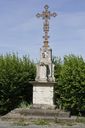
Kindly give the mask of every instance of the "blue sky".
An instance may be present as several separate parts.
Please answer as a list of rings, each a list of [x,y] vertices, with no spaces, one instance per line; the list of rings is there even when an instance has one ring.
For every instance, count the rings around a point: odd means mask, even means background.
[[[40,17],[40,19],[36,18],[36,15],[39,11],[40,13],[44,10],[44,5],[47,4],[49,5],[49,9],[51,12],[55,12],[59,15],[55,18],[51,18],[50,23],[50,27],[49,36],[50,34],[49,44],[53,51],[53,55],[62,57],[65,55],[73,54],[77,55],[81,55],[85,60],[85,0],[0,0],[0,54],[12,53],[13,52],[17,53],[18,51],[19,56],[28,55],[30,56],[30,58],[35,60],[39,58],[40,48],[41,48],[43,44],[43,40],[42,35],[43,37],[43,21]]]

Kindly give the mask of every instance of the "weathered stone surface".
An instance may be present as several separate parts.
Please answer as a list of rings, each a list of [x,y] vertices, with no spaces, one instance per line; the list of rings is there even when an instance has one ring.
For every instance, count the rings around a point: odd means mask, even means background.
[[[35,109],[31,108],[33,109],[28,109],[24,108],[26,109],[20,108],[18,109],[16,109],[12,111],[6,115],[1,118],[4,119],[35,119],[33,120],[38,119],[42,119],[51,120],[55,120],[56,118],[60,118],[58,119],[63,118],[69,118],[69,112],[59,111],[61,110],[56,110],[52,109],[54,110],[46,109]]]
[[[36,66],[37,69],[36,78],[35,80],[39,82],[46,82],[50,81],[51,82],[55,81],[54,74],[54,64],[52,64],[52,48],[51,50],[48,46],[48,48],[42,47],[40,50],[40,61]]]
[[[48,24],[47,22],[49,18],[48,19],[47,13],[46,11],[46,17],[45,17],[45,13],[44,12],[44,17],[47,18],[46,19],[44,25],[44,31],[46,32],[44,38],[45,38],[44,47],[43,45],[41,49],[40,47],[40,60],[38,64],[36,64],[36,76],[35,81],[37,81],[32,83],[33,85],[33,106],[34,104],[38,106],[39,104],[39,106],[42,105],[42,108],[48,108],[48,106],[54,107],[54,100],[53,102],[54,96],[54,84],[55,80],[54,75],[54,64],[52,62],[52,49],[49,47],[47,38],[48,38],[47,32],[48,34],[48,27],[47,29]],[[48,6],[46,5],[45,7],[47,8]],[[39,17],[39,13],[37,16]],[[48,14],[50,17],[49,13]],[[53,15],[54,17],[54,14]]]
[[[36,104],[37,106],[42,104],[42,107],[46,107],[47,109],[46,105],[50,107],[50,106],[54,107],[54,100],[53,102],[54,96],[54,84],[55,80],[54,75],[54,64],[52,62],[52,49],[49,47],[42,47],[40,50],[40,60],[38,64],[36,64],[36,68],[37,70],[36,75],[35,82],[32,82],[33,86],[33,104]]]
[[[44,87],[46,86],[42,87],[38,86],[33,86],[33,103],[36,104],[44,104],[53,105],[53,87]]]
[[[32,82],[33,84],[33,104],[41,105],[41,103],[43,108],[45,105],[46,105],[53,108],[54,106],[54,99],[53,101],[54,97],[54,84],[56,83],[52,82]]]

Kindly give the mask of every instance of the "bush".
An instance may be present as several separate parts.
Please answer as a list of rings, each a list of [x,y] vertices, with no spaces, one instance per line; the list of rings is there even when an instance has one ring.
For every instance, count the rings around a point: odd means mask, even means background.
[[[57,84],[56,85],[55,91],[56,97],[56,102],[57,106],[60,106],[58,107],[66,110],[70,110],[72,114],[76,114],[82,111],[85,111],[85,63],[82,57],[77,57],[73,55],[68,55],[70,56],[65,56],[64,58],[64,62],[59,64],[60,63],[56,64],[56,68],[55,69],[55,74],[58,73],[59,75],[59,77],[56,77]],[[59,66],[60,68],[59,72],[57,72],[57,68],[58,68]],[[57,66],[58,64],[58,67]]]
[[[26,101],[30,103],[32,100],[32,87],[29,82],[30,80],[34,80],[35,78],[35,67],[34,63],[30,61],[29,57],[23,56],[23,58],[19,58],[17,55],[13,54],[13,55],[8,54],[5,56],[1,55],[0,58],[0,113],[5,113],[18,106],[22,101]]]

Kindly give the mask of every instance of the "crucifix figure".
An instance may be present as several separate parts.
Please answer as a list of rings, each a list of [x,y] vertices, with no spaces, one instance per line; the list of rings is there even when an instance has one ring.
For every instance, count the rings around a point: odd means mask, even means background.
[[[38,12],[36,16],[39,17],[37,18],[42,17],[43,21],[44,19],[43,30],[45,34],[43,37],[44,39],[44,47],[48,47],[48,41],[49,35],[48,37],[49,27],[49,23],[50,17],[54,16],[53,17],[57,16],[58,15],[54,12],[55,13],[50,13],[52,12],[48,11],[49,6],[47,5],[44,6],[45,10],[45,12],[44,10],[41,14],[39,13]]]

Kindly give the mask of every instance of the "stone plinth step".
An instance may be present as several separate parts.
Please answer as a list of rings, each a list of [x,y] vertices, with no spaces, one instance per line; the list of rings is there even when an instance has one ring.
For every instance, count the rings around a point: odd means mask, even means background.
[[[4,116],[0,119],[5,120],[11,120],[11,121],[15,120],[19,121],[17,120],[24,120],[28,121],[33,120],[37,120],[39,119],[42,120],[40,119],[45,120],[54,120],[56,118],[47,116],[46,117],[44,116]]]
[[[54,110],[40,109],[31,109],[25,108],[27,109],[19,108],[14,110],[2,117],[2,119],[28,119],[26,120],[31,119],[46,119],[51,120],[49,119],[53,120],[57,118],[69,118],[69,114],[70,116],[69,112],[67,112],[61,111],[57,109],[58,110]]]
[[[19,109],[17,110],[15,110],[15,114],[16,112],[19,113],[20,115],[29,116],[29,115],[33,116],[31,115],[36,116],[50,116],[53,117],[51,116],[55,117],[57,116],[58,117],[69,117],[69,113],[67,112],[65,112],[57,110],[53,110],[41,109],[20,109],[22,110]]]

